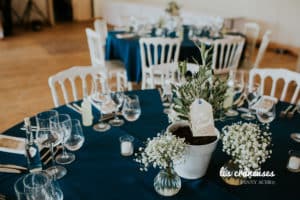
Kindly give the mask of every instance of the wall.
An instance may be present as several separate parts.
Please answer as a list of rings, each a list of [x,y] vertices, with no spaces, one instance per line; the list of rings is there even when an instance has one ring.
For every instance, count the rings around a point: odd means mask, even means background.
[[[203,13],[211,15],[219,15],[225,17],[245,17],[247,21],[255,21],[259,23],[261,27],[261,35],[268,29],[273,30],[272,41],[278,43],[288,45],[295,47],[300,47],[300,26],[297,25],[300,18],[300,0],[177,0],[184,10],[189,10]],[[163,10],[169,0],[111,0],[108,2],[135,2],[138,4],[147,4],[161,6]],[[109,0],[94,0],[94,12],[96,17],[101,15],[101,8],[103,4]]]

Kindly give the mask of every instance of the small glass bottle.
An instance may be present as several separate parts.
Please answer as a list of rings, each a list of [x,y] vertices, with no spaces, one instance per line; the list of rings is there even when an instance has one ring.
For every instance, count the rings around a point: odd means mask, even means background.
[[[33,138],[33,134],[31,128],[31,126],[29,118],[25,118],[24,121],[25,126],[26,130],[26,139],[25,150],[27,159],[28,169],[31,172],[41,171],[42,170],[42,166],[40,156],[39,148],[37,144],[35,142]]]
[[[82,109],[82,122],[84,126],[91,126],[93,122],[93,118],[91,105],[90,101],[86,98],[85,97],[81,105]]]

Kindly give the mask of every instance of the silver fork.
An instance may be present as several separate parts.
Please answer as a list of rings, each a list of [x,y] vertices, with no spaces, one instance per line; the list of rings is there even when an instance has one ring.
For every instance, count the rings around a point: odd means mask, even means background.
[[[280,112],[280,117],[283,118],[285,117],[290,109],[292,109],[293,105],[289,105],[285,110]]]
[[[298,101],[296,106],[289,112],[287,114],[287,118],[291,119],[292,117],[293,119],[294,114],[297,110],[300,105],[300,101]]]

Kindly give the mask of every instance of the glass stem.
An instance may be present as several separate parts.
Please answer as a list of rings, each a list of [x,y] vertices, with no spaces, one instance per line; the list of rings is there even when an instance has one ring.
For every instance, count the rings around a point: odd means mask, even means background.
[[[52,166],[55,166],[54,151],[53,143],[50,144],[51,158],[52,162]]]
[[[67,153],[65,148],[65,144],[63,142],[62,144],[62,148],[63,152],[62,153],[63,157],[67,157]]]

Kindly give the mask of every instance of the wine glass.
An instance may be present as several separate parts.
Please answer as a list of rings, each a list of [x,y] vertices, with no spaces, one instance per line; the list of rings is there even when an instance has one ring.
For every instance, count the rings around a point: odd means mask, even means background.
[[[85,140],[85,138],[83,134],[82,128],[79,120],[75,119],[72,119],[71,121],[72,125],[72,129],[70,137],[66,140],[65,145],[66,148],[71,151],[75,151],[81,148]]]
[[[248,105],[248,112],[242,114],[241,117],[246,120],[250,121],[255,119],[255,116],[251,113],[251,109],[252,105],[253,105],[258,101],[260,97],[259,90],[259,86],[258,84],[254,84],[252,87],[248,84],[246,84],[244,93],[245,91],[246,98]]]
[[[110,123],[108,124],[111,124],[113,126],[120,126],[124,124],[124,120],[119,118],[117,114],[122,106],[123,105],[124,97],[124,93],[122,92],[111,92],[110,94],[112,102],[113,101],[115,109],[114,112],[114,118],[108,122]]]
[[[122,113],[124,117],[127,121],[136,121],[139,117],[141,114],[141,109],[138,96],[136,95],[128,95],[126,96],[125,97],[124,104],[123,106]]]
[[[61,142],[63,149],[62,153],[57,156],[56,157],[56,162],[60,164],[68,164],[72,163],[75,159],[75,155],[73,153],[67,152],[65,147],[65,143],[71,135],[72,125],[70,116],[67,114],[59,114],[58,118],[56,119],[50,119],[50,123],[54,126],[56,131],[60,134],[62,139]]]
[[[227,92],[227,97],[225,101],[224,102],[224,107],[230,109],[224,114],[229,117],[233,117],[238,115],[238,112],[232,108],[239,102],[239,101],[241,97],[244,85],[243,73],[234,69],[235,70],[230,70],[229,74],[229,78],[227,82],[229,88]]]
[[[105,114],[104,109],[105,105],[106,105],[111,101],[110,96],[110,91],[105,78],[99,75],[99,76],[94,77],[93,82],[92,89],[91,100],[100,107],[100,114],[99,123],[95,124],[93,127],[94,130],[100,132],[104,132],[110,129],[111,128],[110,125],[102,120],[102,115]]]
[[[256,113],[257,119],[262,123],[268,123],[272,122],[275,118],[276,114],[276,104],[273,102],[271,106],[265,107],[257,108]]]
[[[58,112],[54,110],[49,110],[51,111],[47,111],[37,114],[36,117],[37,131],[36,136],[37,142],[41,145],[50,148],[52,161],[52,166],[45,170],[50,174],[51,174],[57,178],[58,179],[62,178],[67,172],[65,168],[61,166],[56,165],[55,162],[53,148],[59,144],[61,143],[61,136],[58,131],[56,127],[52,125],[54,125],[50,120],[51,118],[54,122],[58,120]]]
[[[24,191],[26,195],[26,199],[29,200],[37,200],[35,199],[44,200],[53,199],[58,200],[62,200],[63,198],[63,194],[58,184],[55,184],[49,176],[44,172],[34,172],[36,173],[32,173],[25,175],[23,179]]]

